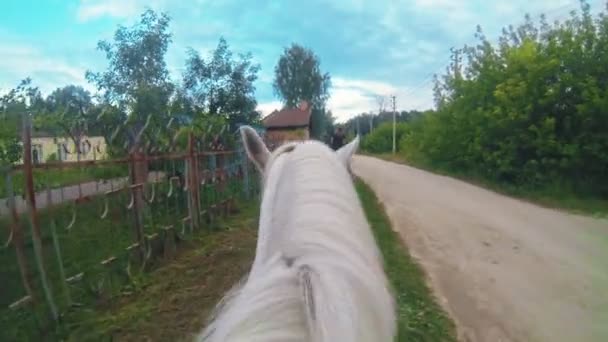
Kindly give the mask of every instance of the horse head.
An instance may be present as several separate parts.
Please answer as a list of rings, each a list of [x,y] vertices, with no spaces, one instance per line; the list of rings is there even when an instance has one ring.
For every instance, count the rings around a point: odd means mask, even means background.
[[[247,155],[262,175],[263,184],[256,256],[249,275],[224,297],[212,321],[200,339],[207,341],[356,341],[389,341],[394,337],[396,329],[394,303],[384,270],[381,256],[359,200],[349,173],[351,160],[359,145],[359,137],[336,151],[317,141],[288,142],[271,152],[254,129],[245,126],[240,129],[242,141]]]

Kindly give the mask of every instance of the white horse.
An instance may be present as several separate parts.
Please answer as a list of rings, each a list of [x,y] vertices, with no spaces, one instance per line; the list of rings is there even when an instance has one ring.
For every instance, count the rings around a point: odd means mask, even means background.
[[[352,156],[358,147],[359,138],[335,152],[323,143],[312,141],[285,144],[270,153],[257,133],[251,127],[242,127],[241,134],[247,154],[263,175],[263,188],[256,256],[250,274],[229,292],[217,307],[211,322],[198,338],[199,341],[317,341],[322,342],[393,341],[396,331],[396,319],[394,301],[383,269],[381,256],[361,206],[348,171]]]

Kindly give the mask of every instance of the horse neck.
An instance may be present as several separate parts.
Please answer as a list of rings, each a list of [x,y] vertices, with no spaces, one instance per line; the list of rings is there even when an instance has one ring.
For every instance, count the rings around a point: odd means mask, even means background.
[[[296,160],[278,160],[276,167],[272,168],[266,178],[266,183],[261,206],[258,244],[256,252],[256,265],[282,250],[285,242],[295,229],[329,224],[333,221],[348,222],[362,222],[362,216],[357,207],[358,202],[350,177],[342,165],[338,161],[316,157],[307,157]]]
[[[394,333],[394,321],[392,304],[374,241],[362,211],[355,191],[346,169],[336,161],[311,158],[285,164],[286,159],[267,175],[261,210],[258,243],[255,261],[247,281],[234,298],[223,316],[217,320],[217,339],[224,341],[309,341],[312,333],[320,341],[348,340],[352,341],[389,340]],[[343,314],[337,316],[334,311],[338,306]],[[229,335],[231,339],[221,339]]]

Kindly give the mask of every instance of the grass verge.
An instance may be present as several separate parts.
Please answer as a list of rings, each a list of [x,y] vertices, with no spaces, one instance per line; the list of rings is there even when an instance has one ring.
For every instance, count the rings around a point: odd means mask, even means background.
[[[224,293],[247,272],[254,257],[258,206],[257,200],[240,204],[238,213],[218,222],[217,229],[194,236],[181,247],[173,259],[160,262],[154,270],[142,276],[137,289],[108,302],[100,303],[85,310],[78,310],[65,317],[68,341],[173,341],[188,340],[204,326],[207,316]],[[383,255],[387,274],[395,291],[398,308],[398,341],[456,341],[454,325],[436,302],[425,281],[424,274],[416,263],[411,259],[396,233],[391,229],[389,221],[375,195],[367,185],[358,180],[356,188],[367,217]]]
[[[528,189],[512,185],[504,184],[498,184],[482,178],[464,174],[439,170],[423,165],[411,163],[401,156],[388,153],[382,154],[375,154],[363,153],[365,155],[397,163],[404,164],[437,174],[452,177],[474,185],[482,187],[495,192],[523,200],[548,208],[565,210],[572,213],[587,215],[595,217],[608,217],[608,200],[595,197],[583,196],[567,190],[558,185],[539,189]]]
[[[19,225],[24,234],[24,252],[31,285],[41,304],[33,307],[26,305],[14,310],[9,309],[9,305],[26,295],[22,284],[14,246],[0,249],[0,314],[0,341],[64,340],[74,332],[86,332],[74,340],[104,340],[104,331],[111,337],[113,329],[94,329],[100,313],[114,305],[116,297],[122,300],[140,292],[143,287],[150,285],[151,278],[147,272],[140,272],[138,267],[133,267],[129,273],[127,267],[133,259],[133,254],[126,250],[135,240],[133,225],[133,212],[127,208],[131,196],[127,191],[121,191],[105,201],[103,196],[96,196],[77,204],[65,203],[38,212],[42,236],[42,259],[47,273],[50,292],[62,316],[58,325],[51,322],[48,307],[42,298],[43,293],[26,214],[20,218]],[[152,242],[155,252],[147,264],[147,269],[156,269],[158,263],[163,264],[162,254],[164,237],[161,227],[173,224],[178,231],[182,230],[181,219],[188,216],[187,195],[181,186],[168,197],[169,187],[166,183],[155,186],[157,195],[144,207],[142,224],[144,234],[157,234],[160,238]],[[183,246],[206,246],[215,242],[223,233],[216,231],[218,227],[231,227],[231,216],[223,220],[219,212],[211,223],[203,223],[202,229],[193,233],[183,232],[178,254]],[[201,205],[206,208],[232,193],[238,200],[241,187],[240,180],[229,182],[225,191],[214,191],[212,185],[201,188]],[[52,226],[56,229],[56,237],[59,244],[66,277],[83,274],[79,281],[65,287],[60,275],[60,268],[53,241]],[[8,218],[0,217],[0,241],[4,242],[8,237]],[[103,220],[100,216],[107,203],[107,214]],[[98,331],[103,332],[92,338],[86,337]],[[110,259],[114,260],[105,266],[100,262]],[[152,192],[148,188],[146,197]],[[66,228],[73,222],[71,230]],[[72,307],[71,302],[80,304]],[[243,217],[242,213],[235,218]]]
[[[44,190],[48,187],[52,189],[82,183],[98,180],[103,180],[128,176],[128,170],[126,165],[105,165],[103,166],[46,170],[40,169],[34,169],[33,174],[35,191],[40,191]],[[25,181],[23,171],[17,171],[12,174],[13,189],[14,193],[18,195],[24,194]],[[0,198],[8,197],[5,175],[0,173]]]
[[[175,258],[162,264],[143,278],[140,291],[121,298],[105,306],[98,307],[78,319],[79,323],[70,327],[69,341],[174,341],[189,340],[204,327],[207,317],[223,294],[248,271],[255,254],[257,213],[257,200],[251,203],[242,204],[238,214],[219,222],[216,231],[195,236],[185,247],[181,247]]]
[[[398,308],[398,332],[397,341],[456,341],[455,325],[437,303],[425,281],[425,277],[423,272],[410,256],[400,238],[393,230],[383,208],[373,191],[361,180],[356,180],[356,188],[368,220],[384,257],[385,269],[395,292]]]

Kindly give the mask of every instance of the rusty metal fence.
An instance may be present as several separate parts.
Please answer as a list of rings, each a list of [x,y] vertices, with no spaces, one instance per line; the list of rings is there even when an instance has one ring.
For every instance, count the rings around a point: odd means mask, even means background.
[[[162,144],[151,139],[147,141],[138,140],[127,146],[122,156],[99,160],[36,163],[32,157],[32,130],[29,116],[24,116],[23,142],[23,164],[1,167],[0,209],[0,288],[0,340],[25,340],[33,329],[44,334],[58,327],[66,315],[137,288],[140,275],[160,258],[171,258],[180,243],[198,232],[214,230],[214,223],[233,212],[238,201],[255,199],[258,192],[258,180],[234,134],[225,128],[208,129],[202,134],[187,133],[187,146],[178,147],[178,130],[169,142]],[[215,143],[218,137],[223,137],[224,145]],[[78,147],[70,153],[81,153]]]

